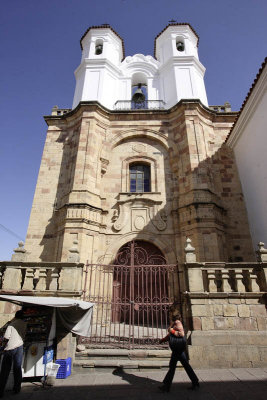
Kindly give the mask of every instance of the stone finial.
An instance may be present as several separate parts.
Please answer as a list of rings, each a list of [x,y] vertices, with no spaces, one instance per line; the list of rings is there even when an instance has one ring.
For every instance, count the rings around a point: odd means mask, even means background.
[[[185,250],[184,250],[186,254],[185,259],[186,257],[186,263],[192,263],[196,262],[196,258],[195,249],[191,244],[191,240],[192,239],[188,238],[186,240],[186,245]]]
[[[24,248],[24,243],[25,242],[21,241],[19,242],[18,243],[18,247],[13,250],[14,252],[14,254],[12,254],[11,261],[22,261],[22,262],[26,261],[26,250]]]
[[[52,109],[51,115],[57,115],[58,107],[56,104]]]
[[[78,241],[74,239],[72,247],[69,249],[68,262],[76,263],[80,261],[80,257],[78,247]]]
[[[266,245],[262,242],[259,242],[258,245],[258,250],[256,251],[256,255],[259,262],[267,262],[267,250],[264,246]]]
[[[225,110],[227,112],[231,112],[231,104],[230,103],[226,101],[224,104]]]

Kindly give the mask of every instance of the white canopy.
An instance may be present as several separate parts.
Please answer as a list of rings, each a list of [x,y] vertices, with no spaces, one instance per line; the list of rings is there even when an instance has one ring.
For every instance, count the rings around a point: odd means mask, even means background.
[[[0,295],[0,300],[7,301],[20,305],[27,304],[31,304],[39,306],[44,306],[53,307],[57,309],[57,315],[66,329],[78,335],[87,337],[90,336],[90,327],[92,314],[94,303],[92,303],[74,299],[58,297],[46,297],[24,296]]]

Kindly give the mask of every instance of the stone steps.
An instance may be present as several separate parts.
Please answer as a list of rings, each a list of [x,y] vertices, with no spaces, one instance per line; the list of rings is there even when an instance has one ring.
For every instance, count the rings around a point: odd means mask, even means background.
[[[99,360],[75,360],[73,364],[75,369],[80,368],[114,368],[120,367],[124,369],[156,369],[167,368],[169,364],[169,361],[155,360],[152,361],[148,360],[142,361],[144,360],[138,360],[116,359],[101,359]]]
[[[87,349],[76,353],[75,360],[73,364],[75,369],[98,368],[116,368],[121,367],[125,369],[136,369],[140,370],[145,369],[151,369],[151,370],[164,368],[168,368],[171,352],[168,350],[138,350],[116,349]]]

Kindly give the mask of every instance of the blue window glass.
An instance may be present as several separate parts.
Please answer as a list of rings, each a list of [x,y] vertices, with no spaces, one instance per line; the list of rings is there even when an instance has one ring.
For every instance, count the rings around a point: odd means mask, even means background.
[[[131,164],[130,167],[130,192],[149,192],[151,191],[150,186],[150,166],[145,164]]]

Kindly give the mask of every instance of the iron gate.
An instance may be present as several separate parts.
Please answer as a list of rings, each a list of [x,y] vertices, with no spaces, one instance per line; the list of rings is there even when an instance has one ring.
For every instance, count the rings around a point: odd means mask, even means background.
[[[168,264],[160,251],[154,252],[144,247],[143,242],[133,241],[128,243],[120,249],[113,265],[93,264],[87,264],[87,280],[88,294],[85,299],[95,304],[93,313],[90,338],[81,340],[95,346],[127,348],[157,345],[160,338],[166,335],[166,330],[169,325],[169,307],[175,302],[179,305],[179,286],[177,264]]]

